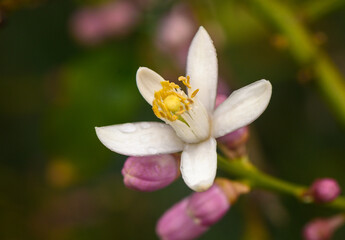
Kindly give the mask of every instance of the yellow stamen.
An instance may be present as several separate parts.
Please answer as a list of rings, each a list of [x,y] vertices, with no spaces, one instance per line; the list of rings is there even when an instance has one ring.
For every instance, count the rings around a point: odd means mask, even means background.
[[[155,115],[159,118],[161,118],[162,117],[159,110],[158,109],[157,105],[153,105],[152,109]]]
[[[171,121],[175,121],[178,119],[184,121],[181,115],[187,111],[191,110],[191,105],[195,102],[191,99],[194,98],[198,92],[198,89],[194,91],[189,98],[180,88],[177,84],[166,81],[161,81],[162,89],[154,93],[154,99],[152,103],[152,109],[154,113],[158,118],[162,118]],[[182,76],[177,79],[182,82],[187,88],[191,89],[190,80],[190,76],[184,77]]]
[[[183,109],[177,112],[175,112],[176,115],[180,115],[184,113],[186,110],[187,109]]]
[[[187,83],[190,84],[190,76],[185,77],[187,78]]]
[[[194,98],[198,92],[200,90],[198,89],[197,89],[192,93],[191,98]]]
[[[185,77],[184,76],[180,76],[178,79],[179,81],[183,81],[182,82],[187,88],[191,88],[190,81],[190,77],[189,76]]]

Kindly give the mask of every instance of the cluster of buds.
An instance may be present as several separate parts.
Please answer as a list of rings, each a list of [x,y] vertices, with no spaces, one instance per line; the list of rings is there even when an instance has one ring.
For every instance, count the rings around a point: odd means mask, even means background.
[[[337,215],[330,218],[318,218],[310,222],[304,227],[303,232],[303,236],[305,240],[330,240],[332,236],[336,229],[343,225],[345,221],[344,215]],[[312,201],[316,203],[327,203],[331,202],[338,197],[341,191],[340,187],[335,179],[329,178],[323,178],[321,179],[316,179],[311,185],[305,192],[303,196],[306,201]]]
[[[249,192],[249,188],[248,186],[238,182],[234,182],[226,179],[217,179],[214,185],[205,192],[196,192],[177,203],[164,213],[158,222],[156,229],[157,234],[161,239],[172,240],[180,240],[193,239],[199,236],[208,230],[210,226],[211,226],[217,222],[224,216],[231,206],[237,199],[240,195]]]
[[[204,233],[211,226],[220,220],[229,209],[232,204],[236,202],[238,198],[241,194],[248,193],[250,189],[247,185],[222,178],[217,178],[214,185],[205,192],[197,192],[177,203],[164,214],[158,222],[156,230],[161,239],[174,240],[194,239]],[[141,157],[129,157],[126,161],[122,170],[122,173],[126,187],[136,190],[149,192],[161,189],[169,185],[180,176],[179,167],[179,159],[177,155],[165,154],[157,155]]]

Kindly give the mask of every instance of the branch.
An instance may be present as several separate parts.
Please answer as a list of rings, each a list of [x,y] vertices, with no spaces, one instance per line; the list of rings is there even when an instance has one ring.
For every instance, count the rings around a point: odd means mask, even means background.
[[[266,174],[260,171],[251,164],[246,157],[230,160],[218,155],[218,167],[228,174],[232,177],[238,178],[244,181],[253,188],[257,188],[266,190],[278,193],[292,196],[298,200],[304,203],[311,203],[310,199],[306,200],[303,196],[304,193],[308,188],[305,186],[298,185],[284,181]],[[345,197],[339,197],[330,203],[323,204],[323,206],[340,210],[345,211]]]

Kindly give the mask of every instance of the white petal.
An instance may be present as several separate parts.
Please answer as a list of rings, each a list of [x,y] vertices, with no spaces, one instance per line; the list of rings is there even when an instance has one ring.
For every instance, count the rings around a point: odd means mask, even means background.
[[[161,82],[165,80],[158,74],[152,70],[148,68],[144,67],[140,67],[137,72],[136,76],[136,80],[137,86],[141,94],[147,102],[148,102],[151,106],[154,98],[154,92],[158,91],[162,89]]]
[[[272,91],[272,87],[269,81],[265,80],[260,80],[253,83],[233,92],[224,102],[217,107],[214,113],[213,120],[213,135],[215,138],[220,137],[237,129],[241,127],[245,126],[249,124],[259,117],[267,107],[270,100]]]
[[[191,91],[198,89],[200,89],[196,96],[197,96],[210,114],[213,111],[215,103],[216,93],[218,74],[218,68],[216,52],[212,41],[206,30],[202,27],[200,27],[193,40],[189,49],[187,61],[187,75],[190,76],[190,80],[192,88]]]
[[[216,175],[217,164],[216,141],[214,138],[210,138],[205,141],[195,144],[188,144],[183,151],[181,158],[181,170],[182,176],[185,182],[189,187],[195,191],[204,191],[208,189],[213,183],[214,179]]]
[[[113,151],[124,155],[135,156],[155,155],[156,154],[172,153],[182,151],[184,145],[170,126],[163,123],[153,122],[141,122],[137,123],[130,123],[100,127],[96,127],[96,133],[101,142],[108,148]]]

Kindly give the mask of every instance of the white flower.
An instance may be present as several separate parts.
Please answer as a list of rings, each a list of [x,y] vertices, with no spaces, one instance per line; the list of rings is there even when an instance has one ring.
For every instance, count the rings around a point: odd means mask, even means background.
[[[128,123],[102,127],[96,127],[96,133],[101,142],[112,151],[125,155],[138,156],[173,153],[182,151],[181,160],[181,173],[186,184],[195,191],[203,191],[208,189],[213,183],[216,173],[217,164],[216,139],[239,128],[249,124],[259,117],[266,108],[270,100],[272,88],[270,82],[265,80],[260,80],[233,92],[218,108],[214,109],[215,104],[218,70],[216,52],[211,39],[204,28],[200,27],[191,44],[188,55],[187,64],[187,77],[180,77],[179,80],[183,82],[187,89],[187,94],[173,83],[166,81],[158,74],[148,68],[140,67],[137,72],[136,78],[138,89],[147,102],[153,106],[154,114],[166,123],[150,122]]]

